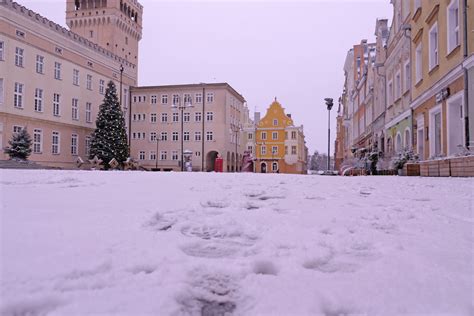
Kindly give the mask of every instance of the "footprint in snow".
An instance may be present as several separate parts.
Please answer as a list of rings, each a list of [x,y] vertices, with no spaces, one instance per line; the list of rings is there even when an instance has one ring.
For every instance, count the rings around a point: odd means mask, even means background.
[[[177,296],[177,301],[180,306],[179,314],[210,316],[219,316],[232,315],[237,306],[238,294],[238,290],[237,277],[231,275],[226,273],[216,272],[208,272],[201,269],[196,269],[189,274],[190,281],[188,281],[187,288],[182,294]]]

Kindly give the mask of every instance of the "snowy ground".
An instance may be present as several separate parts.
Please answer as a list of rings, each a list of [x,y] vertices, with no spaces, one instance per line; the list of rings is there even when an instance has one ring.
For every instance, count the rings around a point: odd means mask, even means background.
[[[386,177],[336,177],[283,175],[115,172],[25,171],[0,170],[1,234],[0,315],[222,315],[226,313],[237,315],[474,315],[473,274],[474,237],[473,203],[474,179]]]

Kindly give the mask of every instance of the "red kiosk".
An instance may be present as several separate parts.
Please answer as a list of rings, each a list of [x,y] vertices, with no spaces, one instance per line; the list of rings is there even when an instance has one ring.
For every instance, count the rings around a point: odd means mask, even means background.
[[[219,157],[221,156],[216,156],[218,157],[215,160],[215,172],[223,172],[223,158]]]

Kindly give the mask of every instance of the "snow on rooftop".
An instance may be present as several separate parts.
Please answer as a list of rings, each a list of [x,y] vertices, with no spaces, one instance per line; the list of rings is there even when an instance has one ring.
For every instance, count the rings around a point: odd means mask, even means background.
[[[0,315],[258,315],[433,315],[468,315],[474,312],[472,297],[473,253],[473,224],[472,205],[474,182],[469,179],[392,177],[338,177],[246,174],[55,171],[30,171],[0,170],[2,199],[1,222]]]

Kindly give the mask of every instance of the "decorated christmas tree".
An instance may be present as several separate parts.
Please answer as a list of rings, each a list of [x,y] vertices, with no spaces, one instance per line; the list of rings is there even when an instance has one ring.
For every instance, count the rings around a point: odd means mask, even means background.
[[[96,129],[92,135],[90,150],[90,156],[91,160],[95,156],[102,160],[106,169],[110,168],[108,163],[114,158],[120,163],[122,163],[129,157],[129,150],[126,131],[125,120],[119,103],[115,84],[111,80],[107,87],[103,103],[100,107],[96,123]]]
[[[21,131],[12,135],[12,139],[9,142],[10,147],[5,148],[5,153],[9,155],[11,159],[17,159],[26,160],[31,153],[31,146],[32,142],[31,137],[24,127]]]

